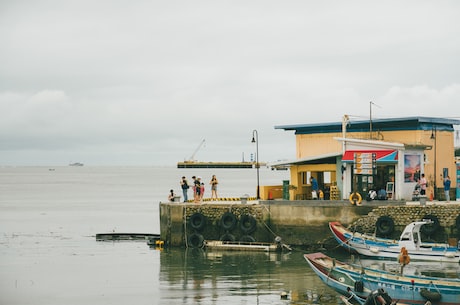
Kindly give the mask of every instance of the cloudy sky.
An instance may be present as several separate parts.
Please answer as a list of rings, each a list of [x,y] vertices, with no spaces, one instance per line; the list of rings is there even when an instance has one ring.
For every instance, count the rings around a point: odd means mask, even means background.
[[[205,143],[194,156],[199,161],[238,161],[256,151],[251,141],[253,130],[258,130],[260,161],[270,161],[295,158],[294,133],[273,129],[278,125],[337,122],[347,113],[354,120],[369,119],[369,103],[374,101],[373,118],[416,116],[460,118],[460,1],[454,1],[194,1],[124,1],[0,0],[0,165],[66,165],[70,162],[82,162],[88,165],[173,165],[190,157],[204,138]]]

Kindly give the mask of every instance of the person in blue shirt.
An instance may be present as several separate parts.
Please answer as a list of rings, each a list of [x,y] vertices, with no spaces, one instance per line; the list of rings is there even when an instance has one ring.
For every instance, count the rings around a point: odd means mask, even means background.
[[[318,191],[319,189],[317,180],[313,177],[310,177],[310,180],[312,188],[312,197],[315,199],[319,198],[318,197]]]
[[[450,202],[450,191],[451,181],[449,176],[447,175],[444,179],[443,183],[444,185],[444,192],[445,194],[446,202]]]

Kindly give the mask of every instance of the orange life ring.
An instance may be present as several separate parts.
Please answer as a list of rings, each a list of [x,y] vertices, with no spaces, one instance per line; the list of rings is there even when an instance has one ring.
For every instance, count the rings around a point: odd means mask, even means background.
[[[352,205],[360,205],[362,201],[362,197],[358,192],[354,192],[350,195],[349,200]]]

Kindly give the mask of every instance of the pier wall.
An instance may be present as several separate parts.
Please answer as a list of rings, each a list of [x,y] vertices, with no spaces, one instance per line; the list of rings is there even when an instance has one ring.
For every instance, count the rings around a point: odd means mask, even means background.
[[[273,242],[278,235],[285,244],[309,247],[321,246],[325,244],[336,245],[328,228],[328,221],[339,221],[346,226],[350,226],[358,232],[374,233],[377,219],[381,216],[389,216],[394,220],[395,228],[391,237],[397,239],[407,223],[423,219],[427,215],[436,217],[439,221],[440,229],[427,237],[436,241],[444,241],[456,239],[460,236],[460,204],[416,206],[412,206],[396,202],[383,206],[372,204],[367,204],[360,206],[354,206],[345,201],[323,201],[261,201],[261,204],[221,203],[194,204],[172,203],[160,203],[160,236],[170,246],[189,246],[190,242],[196,242],[197,236],[205,240],[236,240],[266,242]],[[255,219],[255,229],[250,228],[251,223],[242,224],[244,218],[249,216]],[[190,222],[194,217],[195,223]],[[196,238],[191,241],[191,236]]]
[[[284,243],[294,245],[311,245],[329,237],[328,221],[338,221],[345,223],[351,223],[366,215],[372,210],[372,206],[352,206],[348,202],[331,204],[326,202],[321,204],[299,203],[288,201],[268,201],[260,204],[220,203],[194,204],[172,203],[160,203],[160,231],[161,239],[171,246],[183,246],[188,244],[191,235],[198,234],[207,240],[244,240],[253,239],[259,242],[273,242],[278,235]],[[242,216],[250,216],[255,219],[255,231],[242,225]],[[205,224],[199,228],[190,221],[198,214],[202,214]],[[233,228],[230,224],[222,225],[224,213],[227,222],[231,222],[233,216],[237,222]]]

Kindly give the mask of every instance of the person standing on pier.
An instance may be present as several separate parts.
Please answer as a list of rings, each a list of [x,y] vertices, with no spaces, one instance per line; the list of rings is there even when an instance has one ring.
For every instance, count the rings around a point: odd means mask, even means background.
[[[419,179],[419,184],[421,189],[420,194],[424,196],[425,194],[426,196],[427,182],[427,181],[425,177],[425,174],[422,174],[420,180]]]
[[[450,201],[450,193],[451,181],[449,176],[447,175],[444,179],[443,183],[444,185],[444,190],[446,202],[449,203]]]
[[[317,199],[318,198],[318,194],[319,188],[318,183],[316,179],[317,178],[311,177],[310,176],[310,180],[312,189],[312,197],[313,199]]]
[[[211,200],[216,199],[214,200],[218,200],[217,191],[217,187],[218,181],[216,177],[216,175],[212,175],[211,182],[210,180],[211,190]]]
[[[194,178],[194,202],[196,203],[200,203],[201,199],[201,181],[200,183],[201,177],[198,177],[195,179],[195,176],[191,178]]]
[[[180,182],[181,187],[183,192],[184,202],[187,202],[188,200],[188,192],[189,186],[187,180],[185,176],[183,176]]]

